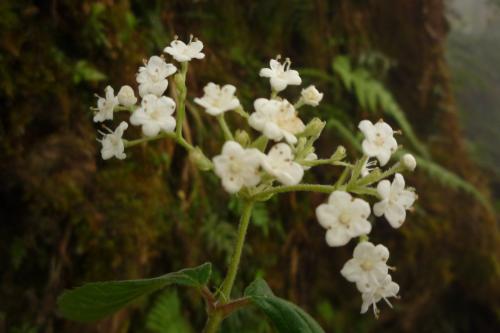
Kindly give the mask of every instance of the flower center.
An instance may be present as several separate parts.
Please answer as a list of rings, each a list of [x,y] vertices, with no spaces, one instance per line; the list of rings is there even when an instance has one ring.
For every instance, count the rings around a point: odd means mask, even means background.
[[[339,222],[345,226],[349,227],[348,226],[350,225],[350,221],[351,219],[348,213],[342,213],[339,218]]]
[[[232,172],[230,173],[237,174],[242,172],[243,166],[238,162],[233,160],[229,165],[229,170]]]
[[[383,146],[385,141],[381,134],[380,133],[376,133],[376,136],[374,142],[377,146]]]
[[[365,261],[360,265],[363,270],[365,271],[369,271],[373,269],[373,263],[370,261]]]

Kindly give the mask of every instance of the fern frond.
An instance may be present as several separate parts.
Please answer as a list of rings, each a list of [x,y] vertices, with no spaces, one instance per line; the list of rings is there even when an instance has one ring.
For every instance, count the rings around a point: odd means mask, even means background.
[[[401,110],[390,92],[366,70],[362,68],[353,69],[347,56],[338,56],[334,61],[332,65],[333,69],[340,77],[346,89],[354,93],[361,107],[366,110],[372,112],[377,112],[379,108],[385,113],[394,118],[404,132],[406,137],[418,153],[429,159],[430,155],[427,150],[424,144],[419,140],[405,115]]]
[[[153,333],[193,333],[192,329],[189,324],[184,318],[181,312],[180,303],[178,296],[175,290],[167,290],[158,296],[155,303],[149,312],[146,318],[146,326],[147,330]]]

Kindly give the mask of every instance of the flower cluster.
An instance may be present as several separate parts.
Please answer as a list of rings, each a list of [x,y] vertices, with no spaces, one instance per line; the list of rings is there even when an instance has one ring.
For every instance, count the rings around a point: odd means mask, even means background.
[[[410,154],[404,155],[385,171],[381,170],[397,152],[398,144],[394,136],[397,132],[381,119],[375,123],[362,119],[358,127],[365,139],[361,143],[362,157],[354,163],[345,162],[346,150],[339,145],[333,154],[325,159],[317,156],[314,146],[326,124],[316,117],[307,122],[303,120],[307,115],[303,107],[318,107],[324,96],[313,84],[301,90],[294,103],[278,95],[289,86],[297,86],[303,83],[299,73],[291,68],[290,58],[281,63],[279,56],[269,61],[269,68],[260,69],[260,76],[269,79],[271,90],[270,96],[256,98],[253,102],[253,113],[246,112],[236,94],[236,87],[229,84],[222,85],[210,82],[203,89],[203,96],[192,99],[194,103],[188,105],[195,113],[200,106],[208,116],[216,118],[225,139],[220,153],[209,159],[200,147],[191,145],[182,135],[187,89],[185,82],[189,62],[194,59],[204,59],[203,43],[192,36],[187,44],[177,39],[164,49],[178,64],[167,63],[163,56],[153,56],[140,67],[137,75],[138,99],[130,86],[122,86],[116,97],[112,87],[105,87],[105,97],[98,97],[94,122],[113,120],[114,111],[128,111],[130,124],[141,127],[143,138],[127,142],[122,135],[129,125],[124,121],[113,131],[103,132],[101,158],[125,158],[125,148],[144,142],[164,138],[173,139],[188,151],[193,162],[202,170],[211,170],[218,176],[225,191],[251,202],[267,200],[277,193],[297,191],[316,191],[329,194],[328,200],[316,208],[316,218],[325,231],[326,244],[332,247],[344,246],[354,239],[358,239],[352,258],[343,267],[341,274],[356,285],[362,296],[362,313],[372,306],[376,316],[378,312],[376,304],[383,299],[390,305],[388,298],[397,296],[400,287],[392,280],[387,263],[389,252],[385,246],[369,243],[368,236],[373,230],[374,217],[384,217],[393,228],[400,228],[406,218],[406,211],[411,209],[417,197],[414,190],[406,187],[402,172],[415,170],[416,159]],[[301,183],[306,171],[321,164],[345,168],[334,185],[326,185]],[[243,117],[248,127],[233,132],[224,117],[229,113]],[[165,95],[172,75],[174,99]],[[257,135],[253,140],[249,129],[255,130]],[[387,178],[393,176],[392,182]]]

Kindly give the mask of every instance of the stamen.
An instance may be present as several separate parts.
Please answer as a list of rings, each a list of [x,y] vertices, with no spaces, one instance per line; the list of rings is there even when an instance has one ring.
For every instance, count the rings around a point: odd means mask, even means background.
[[[288,58],[286,58],[284,63],[283,66],[285,71],[288,71],[291,65],[291,60]]]
[[[102,126],[111,133],[115,132],[114,131],[105,125],[103,124]]]
[[[278,60],[280,60],[282,56],[279,54],[278,54],[275,59]]]
[[[190,44],[193,40],[194,37],[191,33],[190,35],[189,42]]]
[[[390,308],[393,308],[393,306],[389,300],[385,297],[383,297],[384,301],[387,303]]]
[[[179,37],[176,33],[176,35],[174,35],[174,41],[176,41],[180,38]]]

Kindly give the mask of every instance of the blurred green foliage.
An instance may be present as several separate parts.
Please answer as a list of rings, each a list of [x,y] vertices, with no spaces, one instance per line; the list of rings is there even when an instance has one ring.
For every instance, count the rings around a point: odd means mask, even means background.
[[[169,141],[131,149],[125,162],[100,160],[89,108],[108,82],[114,87],[132,83],[142,59],[160,52],[176,33],[185,40],[191,32],[204,42],[207,58],[191,65],[189,99],[199,95],[206,81],[235,84],[245,108],[250,110],[253,98],[268,95],[268,83],[258,77],[258,70],[278,53],[292,58],[294,67],[303,69],[304,85],[315,83],[325,94],[324,107],[304,110],[302,116],[306,121],[317,115],[328,121],[328,127],[318,144],[318,155],[327,156],[339,143],[348,147],[351,158],[356,157],[356,123],[363,117],[374,117],[373,96],[390,95],[413,127],[415,134],[435,161],[471,183],[488,198],[488,180],[468,158],[458,124],[444,56],[445,26],[442,0],[422,0],[377,2],[366,0],[306,1],[290,0],[240,2],[228,0],[170,1],[84,0],[34,1],[25,0],[0,2],[0,103],[2,111],[0,122],[0,174],[3,178],[0,243],[1,281],[0,332],[148,332],[154,327],[172,331],[159,312],[183,313],[177,325],[197,331],[205,322],[203,304],[194,293],[159,294],[100,323],[84,326],[62,320],[55,311],[55,300],[62,290],[88,281],[148,277],[209,261],[215,262],[214,288],[221,279],[235,233],[239,206],[220,190],[217,178],[198,172],[186,156]],[[327,249],[312,209],[325,199],[322,195],[296,194],[273,199],[267,210],[257,206],[243,257],[244,265],[235,288],[240,293],[257,276],[264,276],[276,294],[301,305],[330,332],[494,332],[500,326],[498,229],[494,217],[466,193],[451,190],[419,170],[410,177],[421,197],[416,211],[400,231],[395,232],[381,219],[371,237],[392,249],[390,263],[398,267],[395,278],[402,286],[402,297],[393,310],[384,309],[379,320],[359,315],[360,300],[357,291],[338,274],[353,248]],[[221,148],[213,138],[221,137],[214,121],[190,108],[186,134],[213,154]],[[371,86],[362,104],[331,64],[340,57],[355,60],[371,77],[358,80],[358,91]],[[223,332],[272,332],[261,312],[253,308],[231,315]],[[336,170],[322,169],[308,176],[310,181],[332,182],[339,176]],[[395,114],[387,113],[387,122],[403,127]],[[297,96],[299,88],[289,90],[290,96]],[[126,135],[140,135],[133,128]]]

